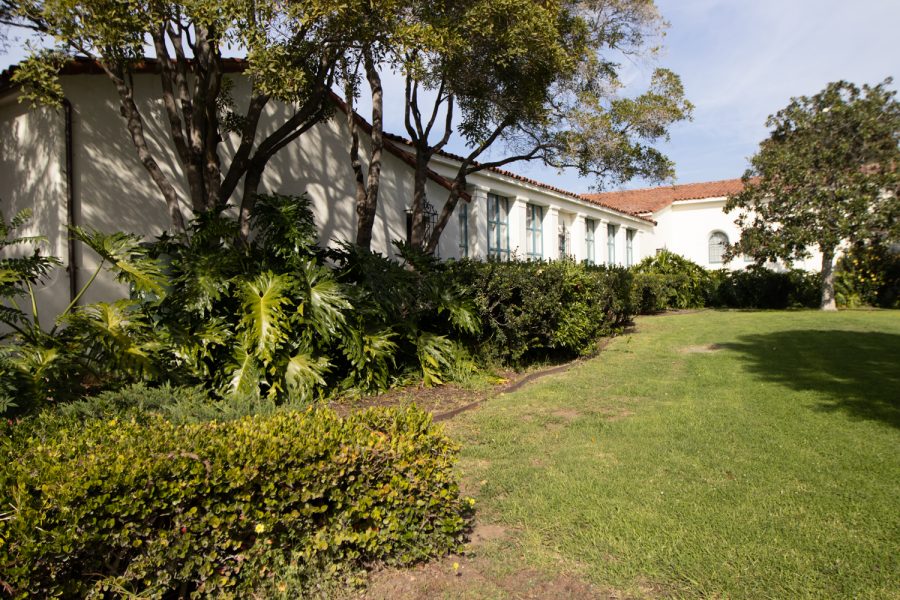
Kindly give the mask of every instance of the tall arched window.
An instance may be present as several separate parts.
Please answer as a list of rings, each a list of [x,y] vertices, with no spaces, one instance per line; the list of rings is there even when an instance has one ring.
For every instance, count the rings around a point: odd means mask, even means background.
[[[725,249],[729,242],[727,235],[724,232],[716,231],[711,233],[708,240],[709,263],[714,264],[723,262],[723,257]]]

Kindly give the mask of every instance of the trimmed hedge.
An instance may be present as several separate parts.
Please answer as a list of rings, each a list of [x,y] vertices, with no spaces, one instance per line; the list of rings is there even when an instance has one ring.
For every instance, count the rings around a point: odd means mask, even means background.
[[[489,359],[515,365],[553,355],[574,356],[591,352],[596,346],[598,338],[611,333],[628,322],[635,312],[632,291],[633,274],[629,270],[618,267],[590,266],[569,261],[489,262],[463,260],[448,264],[447,271],[451,282],[461,286],[465,296],[473,298],[481,324],[481,337],[476,341],[481,355]]]
[[[138,594],[153,597],[187,595],[243,597],[266,583],[274,557],[290,555],[308,564],[329,565],[334,572],[378,560],[406,564],[460,548],[471,502],[461,498],[452,465],[458,449],[432,422],[430,416],[416,409],[372,410],[342,418],[326,408],[229,421],[176,425],[151,414],[149,420],[123,419],[77,421],[46,414],[33,425],[6,425],[2,454],[6,466],[0,475],[0,500],[6,513],[0,523],[0,562],[3,580],[14,598]]]
[[[714,286],[708,305],[718,307],[772,309],[801,308],[815,308],[819,306],[821,298],[820,274],[794,269],[779,273],[763,267],[752,265],[741,271],[712,271]]]

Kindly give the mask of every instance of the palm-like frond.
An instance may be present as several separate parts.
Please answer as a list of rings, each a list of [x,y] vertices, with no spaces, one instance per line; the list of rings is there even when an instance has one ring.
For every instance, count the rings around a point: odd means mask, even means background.
[[[141,378],[156,371],[153,359],[153,355],[160,345],[151,334],[150,328],[143,314],[137,310],[139,304],[133,300],[120,300],[113,303],[100,302],[82,307],[65,319],[70,327],[66,337],[76,339],[79,352],[92,363],[96,372],[113,372],[135,378]]]
[[[446,312],[453,327],[458,330],[473,335],[477,335],[481,329],[481,323],[479,319],[473,302],[462,298],[451,289],[444,288],[440,292],[438,297],[437,308],[439,314]]]
[[[314,358],[309,352],[300,352],[291,357],[288,361],[284,373],[284,383],[289,399],[304,402],[311,400],[314,396],[317,388],[325,387],[326,383],[324,378],[332,364],[324,357]]]
[[[167,281],[159,261],[151,257],[147,248],[143,246],[140,236],[118,232],[111,234],[104,234],[96,230],[72,226],[71,231],[73,236],[96,252],[105,261],[110,264],[110,270],[114,271],[118,280],[131,285],[137,292],[153,294],[159,298],[165,297]]]
[[[231,364],[226,367],[228,378],[222,391],[224,396],[258,398],[262,375],[259,362],[254,352],[249,348],[250,342],[246,341],[235,346]]]
[[[416,349],[423,377],[423,384],[428,387],[443,384],[442,376],[452,367],[452,359],[454,351],[453,342],[444,336],[421,331],[416,339]]]
[[[389,330],[368,334],[362,334],[352,329],[343,339],[342,350],[352,366],[347,378],[348,385],[370,392],[381,391],[389,388],[391,368],[396,366],[396,354],[399,346],[393,340],[397,335]]]
[[[345,312],[353,308],[339,283],[333,279],[329,270],[316,265],[311,261],[305,261],[299,270],[300,279],[306,297],[297,309],[306,323],[310,324],[320,335],[327,339],[333,338],[346,324]]]
[[[277,345],[288,337],[290,324],[283,309],[292,301],[287,294],[293,283],[288,275],[278,275],[269,271],[258,276],[252,280],[243,283],[241,293],[243,312],[241,324],[255,353],[265,362],[271,361]]]

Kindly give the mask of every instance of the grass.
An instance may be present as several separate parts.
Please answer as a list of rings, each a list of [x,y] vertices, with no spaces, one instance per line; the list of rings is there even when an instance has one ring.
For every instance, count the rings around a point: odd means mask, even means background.
[[[639,597],[790,598],[900,598],[900,315],[896,312],[704,312],[638,319],[638,334],[615,339],[601,356],[488,403],[483,409],[458,417],[447,427],[463,444],[461,468],[479,507],[480,520],[502,524],[515,533],[505,546],[486,550],[493,572],[527,569],[570,573],[608,593]]]

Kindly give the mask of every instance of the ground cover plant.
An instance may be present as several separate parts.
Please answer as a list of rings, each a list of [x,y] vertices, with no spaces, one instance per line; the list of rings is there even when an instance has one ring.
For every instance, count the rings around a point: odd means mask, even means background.
[[[480,520],[502,526],[506,538],[461,564],[462,577],[448,577],[443,597],[510,598],[514,580],[559,582],[562,576],[584,582],[573,597],[890,598],[898,593],[900,522],[897,511],[900,428],[900,374],[895,366],[900,347],[900,319],[890,311],[701,312],[636,319],[638,333],[613,339],[601,356],[491,402],[450,422],[451,433],[463,443],[461,469],[478,502]]]
[[[415,410],[372,410],[341,418],[323,408],[222,421],[177,425],[155,415],[127,410],[114,419],[81,419],[46,414],[27,423],[5,425],[0,450],[5,466],[0,475],[0,503],[5,508],[0,524],[0,584],[9,597],[104,597],[134,594],[143,597],[245,597],[281,575],[275,568],[292,560],[322,574],[339,577],[376,561],[405,565],[459,548],[471,506],[460,494],[452,467],[457,449],[425,413]]]

